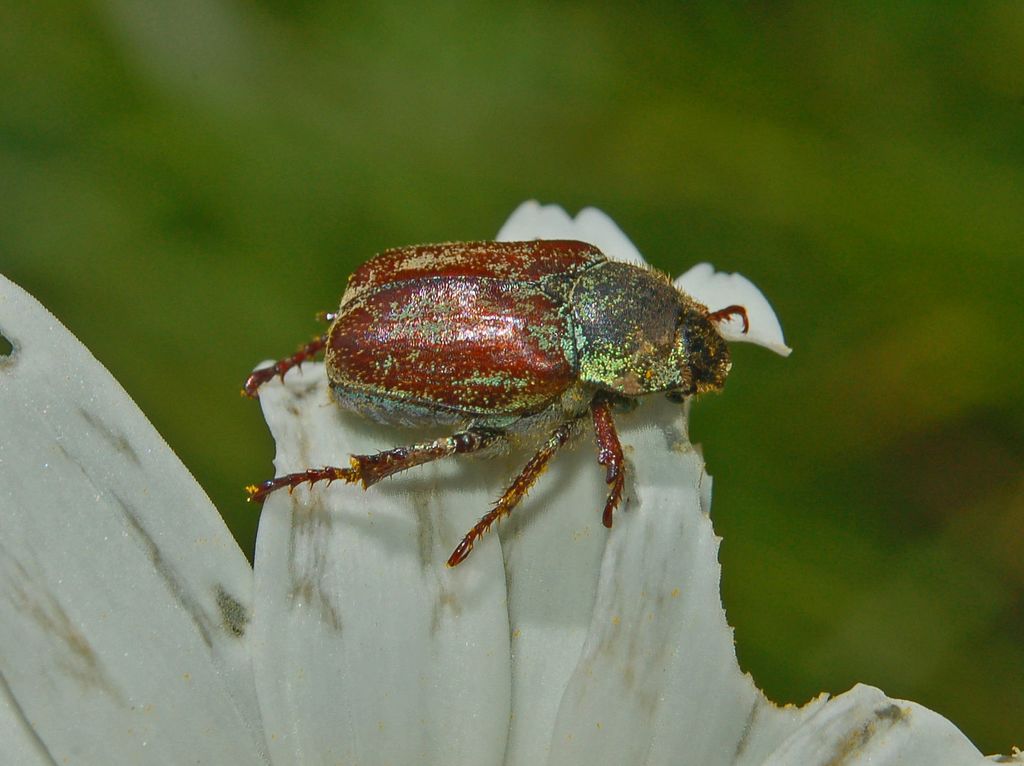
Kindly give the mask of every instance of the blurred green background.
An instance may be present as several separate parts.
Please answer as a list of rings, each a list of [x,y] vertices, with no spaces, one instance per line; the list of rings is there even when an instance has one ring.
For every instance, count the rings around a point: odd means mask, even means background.
[[[578,3],[350,5],[336,2],[98,1],[5,4],[0,22],[0,270],[41,299],[118,378],[201,482],[251,555],[257,515],[243,502],[242,485],[267,475],[273,450],[256,405],[238,397],[239,386],[254,362],[287,353],[318,331],[314,312],[334,308],[353,265],[389,245],[490,237],[518,202],[534,197],[575,210],[591,203],[610,213],[654,264],[676,273],[703,259],[750,276],[774,302],[795,354],[787,361],[755,347],[738,347],[727,393],[698,403],[692,428],[715,477],[714,519],[721,536],[724,597],[742,665],[775,700],[798,702],[863,680],[950,716],[987,753],[1024,744],[1024,399],[1021,358],[1024,348],[1024,2],[878,2],[837,9],[813,2],[611,5]]]

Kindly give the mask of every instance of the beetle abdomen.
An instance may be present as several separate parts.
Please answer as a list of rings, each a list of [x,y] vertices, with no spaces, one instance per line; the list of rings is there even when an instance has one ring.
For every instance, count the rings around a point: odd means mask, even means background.
[[[446,421],[451,413],[463,413],[466,418],[491,415],[521,416],[543,410],[577,379],[576,361],[562,305],[536,285],[492,278],[448,276],[442,279],[422,277],[381,284],[344,303],[329,333],[326,356],[330,384],[340,391],[339,401],[379,420],[390,420],[389,411],[403,402],[403,412],[394,411],[396,422],[408,418],[412,411],[437,412],[437,422]]]

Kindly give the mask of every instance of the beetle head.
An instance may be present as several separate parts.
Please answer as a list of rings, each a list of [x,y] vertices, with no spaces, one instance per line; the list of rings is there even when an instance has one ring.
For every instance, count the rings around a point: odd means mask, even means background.
[[[680,361],[682,386],[667,393],[669,400],[680,402],[689,396],[722,389],[731,367],[731,357],[727,342],[718,332],[717,323],[731,314],[721,312],[709,313],[700,306],[694,305],[684,312],[677,331],[675,358]]]

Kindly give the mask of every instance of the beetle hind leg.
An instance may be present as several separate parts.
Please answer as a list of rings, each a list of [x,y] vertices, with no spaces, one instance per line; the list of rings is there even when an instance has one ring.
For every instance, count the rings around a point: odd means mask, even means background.
[[[430,442],[394,448],[371,455],[356,455],[351,458],[352,466],[358,473],[360,482],[367,488],[385,478],[413,467],[453,455],[474,453],[487,449],[506,437],[502,432],[475,428],[470,428],[445,438],[435,440]]]
[[[320,481],[326,481],[331,482],[340,480],[350,483],[359,481],[358,472],[353,468],[346,468],[327,466],[326,467],[288,474],[265,481],[260,484],[247,486],[246,491],[250,502],[262,504],[268,495],[277,490],[286,488],[290,491],[304,483],[313,484]]]
[[[493,524],[509,514],[517,505],[535,483],[559,448],[563,446],[573,435],[577,421],[573,420],[562,424],[556,429],[513,481],[495,505],[493,509],[483,516],[465,536],[452,553],[447,562],[447,567],[454,567],[463,561],[471,552],[476,541],[488,531]]]
[[[308,343],[300,347],[296,353],[271,365],[258,369],[251,373],[244,385],[242,394],[250,398],[257,398],[260,386],[276,377],[283,379],[285,374],[294,367],[300,366],[305,361],[311,358],[321,351],[326,343],[326,333],[315,338]]]
[[[349,483],[359,483],[365,489],[387,477],[414,467],[456,454],[466,454],[486,449],[505,437],[502,432],[471,428],[446,437],[429,442],[397,447],[371,455],[352,455],[349,468],[330,466],[288,474],[246,488],[250,501],[260,503],[272,492],[286,488],[290,491],[301,484],[340,480]]]

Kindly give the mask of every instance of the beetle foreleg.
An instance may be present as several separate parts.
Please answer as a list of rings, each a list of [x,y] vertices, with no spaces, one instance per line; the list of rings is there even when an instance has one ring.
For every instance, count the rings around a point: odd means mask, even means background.
[[[745,307],[737,305],[731,305],[717,311],[709,313],[707,317],[711,322],[720,322],[728,319],[733,316],[739,316],[743,323],[743,333],[746,334],[749,329],[749,321]]]
[[[286,372],[292,368],[298,366],[322,350],[326,342],[326,333],[303,345],[295,354],[272,365],[255,370],[246,380],[242,394],[255,399],[258,395],[258,390],[260,386],[277,376],[283,378]]]
[[[612,525],[612,515],[614,510],[620,503],[624,489],[625,469],[623,450],[614,423],[610,402],[603,399],[596,399],[591,405],[591,412],[598,448],[598,462],[606,468],[606,482],[610,488],[602,518],[603,525],[609,529]]]
[[[483,516],[465,536],[452,553],[447,562],[447,567],[453,567],[459,564],[469,555],[476,541],[486,533],[494,523],[510,513],[518,504],[537,480],[559,448],[571,438],[577,421],[573,420],[560,425],[526,465],[497,502],[493,509]]]

